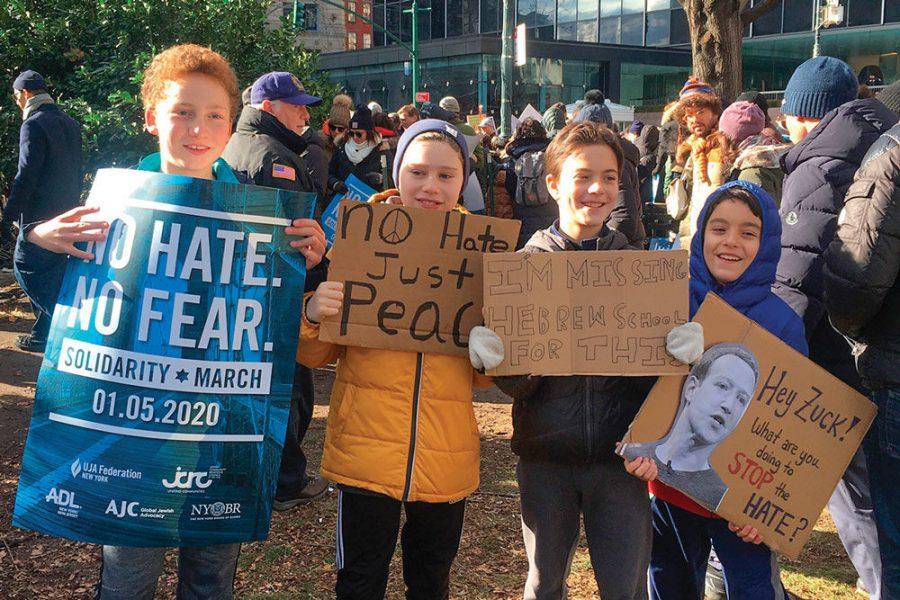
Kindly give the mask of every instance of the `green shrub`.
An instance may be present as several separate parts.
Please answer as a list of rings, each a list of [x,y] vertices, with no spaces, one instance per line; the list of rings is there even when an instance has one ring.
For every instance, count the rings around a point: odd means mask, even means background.
[[[139,98],[142,71],[155,53],[173,44],[191,42],[208,46],[224,55],[231,63],[242,86],[247,86],[260,74],[276,70],[289,71],[299,76],[311,93],[330,99],[338,89],[315,71],[318,55],[296,43],[294,30],[286,20],[276,29],[268,25],[267,14],[280,8],[267,0],[53,0],[7,0],[7,11],[0,11],[0,196],[5,197],[17,169],[18,137],[22,114],[12,100],[11,83],[20,71],[30,68],[41,72],[62,109],[82,124],[86,176],[90,178],[99,167],[134,165],[141,156],[154,150],[154,139],[143,131],[143,113]],[[328,114],[325,106],[312,110],[313,124],[318,126]]]

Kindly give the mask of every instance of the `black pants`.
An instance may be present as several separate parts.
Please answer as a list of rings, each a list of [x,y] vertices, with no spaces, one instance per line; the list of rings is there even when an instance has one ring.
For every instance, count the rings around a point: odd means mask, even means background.
[[[302,448],[302,443],[311,422],[314,402],[314,388],[312,370],[299,364],[295,366],[295,375],[288,421],[283,450],[276,493],[277,498],[287,500],[299,493],[308,484],[308,477],[306,473],[307,459]]]
[[[465,500],[452,503],[402,502],[385,496],[339,491],[337,537],[337,560],[338,574],[336,592],[338,600],[376,600],[384,597],[388,578],[389,567],[400,527],[401,508],[405,510],[406,517],[401,536],[401,545],[403,556],[403,572],[407,600],[445,600],[449,598],[449,572],[458,550],[464,520]]]

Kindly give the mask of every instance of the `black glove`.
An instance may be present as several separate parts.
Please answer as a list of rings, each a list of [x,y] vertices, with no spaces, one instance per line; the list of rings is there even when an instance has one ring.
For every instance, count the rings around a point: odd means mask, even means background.
[[[338,181],[334,184],[333,191],[336,193],[344,193],[348,191],[348,189],[346,185],[343,181]]]

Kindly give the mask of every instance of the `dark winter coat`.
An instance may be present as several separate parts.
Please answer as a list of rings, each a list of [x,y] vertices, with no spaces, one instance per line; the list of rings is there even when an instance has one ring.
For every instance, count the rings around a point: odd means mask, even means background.
[[[308,165],[311,178],[318,194],[318,207],[317,214],[322,212],[330,200],[327,187],[330,161],[332,153],[325,135],[309,126],[306,131],[301,135],[301,139],[307,144],[306,149],[300,156]]]
[[[619,192],[617,201],[607,221],[607,225],[625,235],[631,245],[639,249],[643,248],[646,236],[642,221],[642,205],[639,187],[638,168],[640,161],[640,153],[637,147],[626,139],[619,139],[624,158],[622,171],[619,182]]]
[[[516,248],[523,248],[536,231],[549,227],[559,216],[558,205],[552,200],[543,205],[533,206],[521,206],[515,203],[515,193],[518,181],[515,171],[515,162],[526,153],[544,151],[550,143],[548,139],[524,138],[511,141],[506,150],[510,160],[506,165],[506,176],[504,185],[507,192],[513,200],[513,216],[522,223]]]
[[[371,152],[367,157],[357,164],[352,163],[346,153],[343,144],[336,147],[330,162],[328,184],[329,190],[333,192],[338,184],[344,182],[348,176],[352,174],[377,191],[385,190],[385,175],[392,165],[392,159],[386,147],[383,151],[381,147],[387,145],[382,143]],[[384,156],[386,167],[382,167],[382,156]],[[386,186],[391,187],[392,185],[389,181]]]
[[[244,106],[235,131],[222,153],[222,157],[234,170],[245,172],[256,185],[301,192],[322,193],[316,187],[310,175],[308,163],[299,156],[307,149],[307,145],[300,135],[291,131],[274,116],[249,105]]]
[[[826,251],[824,273],[826,309],[834,327],[854,341],[858,370],[868,388],[900,387],[900,260],[900,125],[895,125],[870,148],[845,198],[836,237]]]
[[[35,107],[21,126],[20,133],[18,170],[11,187],[6,207],[3,212],[3,220],[9,222],[21,219],[24,224],[47,220],[71,209],[80,204],[82,180],[82,145],[80,125],[52,102]]]
[[[659,130],[656,126],[648,125],[643,128],[635,143],[640,155],[640,159],[638,167],[639,189],[642,202],[653,202],[653,174],[656,168],[658,158],[657,154],[659,143]]]
[[[782,219],[782,254],[777,271],[777,281],[773,290],[803,318],[813,361],[852,386],[859,388],[860,382],[846,341],[834,331],[825,317],[824,295],[823,253],[836,234],[838,213],[842,210],[846,193],[867,151],[880,136],[897,122],[897,115],[873,98],[848,102],[828,113],[806,138],[789,150],[780,160],[785,174],[780,211]]]
[[[517,455],[530,460],[543,460],[567,464],[581,464],[601,461],[620,460],[615,454],[615,445],[623,436],[655,381],[654,377],[590,376],[519,376],[495,377],[494,381],[501,390],[514,399],[512,449]],[[550,228],[536,232],[521,252],[547,252],[581,250],[634,250],[622,233],[604,227],[599,237],[577,243],[561,233],[556,222]]]

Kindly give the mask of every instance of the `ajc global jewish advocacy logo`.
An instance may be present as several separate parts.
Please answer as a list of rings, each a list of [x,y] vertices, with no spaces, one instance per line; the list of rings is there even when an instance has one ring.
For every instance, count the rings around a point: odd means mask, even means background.
[[[108,483],[111,478],[115,478],[133,480],[141,480],[143,473],[130,468],[120,468],[98,463],[83,461],[77,457],[70,467],[70,472],[73,478],[102,483]]]

